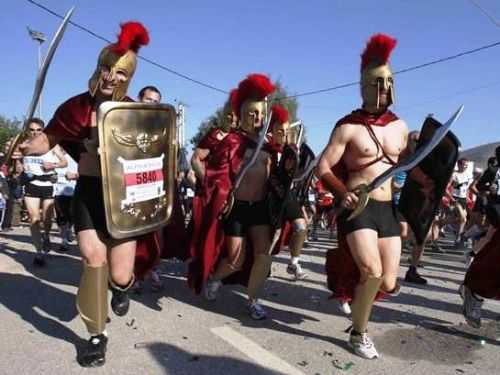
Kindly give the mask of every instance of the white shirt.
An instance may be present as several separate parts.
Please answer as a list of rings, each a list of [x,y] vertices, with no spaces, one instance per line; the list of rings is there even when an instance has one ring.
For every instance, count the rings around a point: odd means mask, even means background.
[[[453,180],[454,184],[456,187],[453,188],[453,196],[459,198],[467,198],[467,196],[468,190],[473,181],[473,180],[470,176],[466,171],[462,172],[454,172],[452,180]]]
[[[496,195],[499,196],[500,196],[500,168],[498,168],[498,169],[495,176],[494,182],[496,185]]]
[[[66,177],[66,172],[77,173],[78,167],[77,163],[68,155],[70,154],[64,154],[65,158],[67,161],[67,167],[63,168],[56,168],[55,170],[57,174],[57,181],[54,186],[54,190],[55,196],[73,196],[74,191],[76,184],[76,180],[68,180]]]
[[[29,176],[38,176],[51,175],[56,173],[52,170],[47,172],[43,168],[43,162],[58,163],[59,159],[52,150],[43,155],[37,156],[24,156],[23,161],[24,172]],[[54,184],[49,181],[44,181],[34,180],[29,183],[39,186],[51,186]]]

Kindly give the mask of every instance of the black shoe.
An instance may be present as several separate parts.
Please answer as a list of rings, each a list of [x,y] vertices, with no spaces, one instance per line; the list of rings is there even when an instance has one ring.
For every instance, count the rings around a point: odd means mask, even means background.
[[[111,287],[112,295],[111,303],[111,307],[114,313],[118,316],[122,316],[126,315],[129,309],[130,304],[130,300],[127,291],[120,290],[113,287]]]
[[[407,282],[419,284],[423,285],[427,284],[427,280],[419,275],[415,268],[411,267],[410,267],[405,276],[405,281]]]
[[[37,254],[34,259],[33,261],[33,265],[39,267],[44,267],[46,264],[46,262],[44,258],[41,254]]]
[[[96,367],[101,366],[105,364],[105,355],[107,347],[108,338],[103,334],[99,334],[101,335],[91,336],[85,347],[80,354],[77,359],[78,363],[83,367]]]

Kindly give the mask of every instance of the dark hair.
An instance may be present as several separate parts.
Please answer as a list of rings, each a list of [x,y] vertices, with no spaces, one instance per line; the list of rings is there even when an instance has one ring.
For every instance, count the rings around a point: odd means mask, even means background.
[[[487,163],[489,165],[495,165],[496,163],[496,157],[493,156],[493,157],[488,158]]]
[[[144,86],[139,92],[138,96],[141,101],[147,90],[149,90],[158,93],[160,96],[161,99],[161,93],[157,87],[153,86]]]
[[[496,154],[500,153],[500,145],[495,148],[495,152]]]
[[[45,126],[45,124],[43,120],[39,118],[35,117],[31,118],[29,122],[28,121],[28,125],[30,123],[35,123],[42,127],[43,129]]]

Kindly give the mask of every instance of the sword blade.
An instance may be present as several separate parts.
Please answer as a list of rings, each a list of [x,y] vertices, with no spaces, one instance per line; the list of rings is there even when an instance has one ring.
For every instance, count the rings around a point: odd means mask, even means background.
[[[418,165],[418,163],[426,157],[442,140],[452,125],[460,116],[464,107],[462,104],[458,109],[442,126],[437,129],[431,139],[422,147],[416,152],[392,167],[387,170],[383,173],[375,178],[367,187],[368,192],[370,192],[381,186],[386,181],[398,173],[406,171],[411,169]]]
[[[25,140],[28,129],[30,119],[32,118],[39,101],[44,84],[48,69],[57,48],[64,34],[67,25],[74,11],[74,7],[72,7],[66,14],[64,18],[50,43],[48,50],[41,67],[38,72],[33,95],[24,120],[23,131],[16,136],[12,142],[6,154],[6,163],[10,165],[11,157],[19,143]]]
[[[249,169],[255,162],[260,151],[261,150],[266,139],[267,133],[268,133],[272,116],[272,111],[270,111],[269,114],[261,131],[258,142],[250,160],[243,168],[237,177],[233,189],[233,191],[237,190]]]
[[[64,34],[67,25],[74,11],[74,7],[72,7],[66,14],[64,18],[50,43],[46,56],[38,72],[32,99],[27,111],[27,114],[25,119],[24,130],[25,132],[27,130],[28,122],[33,116],[35,110],[38,104],[42,90],[44,85],[47,72],[56,50]]]

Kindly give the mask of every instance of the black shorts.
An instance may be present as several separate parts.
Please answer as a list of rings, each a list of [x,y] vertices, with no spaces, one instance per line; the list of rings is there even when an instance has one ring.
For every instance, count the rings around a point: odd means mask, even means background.
[[[33,184],[29,182],[24,185],[24,195],[27,197],[39,198],[43,200],[50,199],[54,199],[53,194],[54,190],[53,185],[47,186],[40,186]]]
[[[460,205],[465,210],[467,210],[467,199],[465,198],[455,197],[453,198],[457,201],[455,202]]]
[[[59,195],[55,197],[55,202],[56,220],[58,227],[63,225],[72,223],[71,214],[71,208],[72,196]]]
[[[378,201],[370,199],[367,205],[360,215],[351,220],[347,221],[348,217],[352,211],[345,212],[338,218],[338,228],[341,233],[345,235],[361,229],[371,229],[376,231],[378,235],[378,238],[393,237],[399,237],[401,234],[399,223],[396,213],[396,209],[391,201]]]
[[[111,238],[106,225],[104,202],[102,187],[102,180],[100,177],[86,176],[80,176],[77,181],[72,201],[71,208],[75,231],[77,233],[84,230],[93,229],[97,231],[106,238]]]
[[[260,226],[262,225],[267,226],[271,225],[269,210],[267,200],[264,200],[255,202],[235,200],[233,207],[229,216],[224,222],[224,232],[226,236],[243,237],[246,235],[248,228],[255,226]]]
[[[292,221],[298,219],[304,218],[302,210],[300,205],[297,201],[291,200],[290,200],[285,204],[283,217],[285,221]]]

